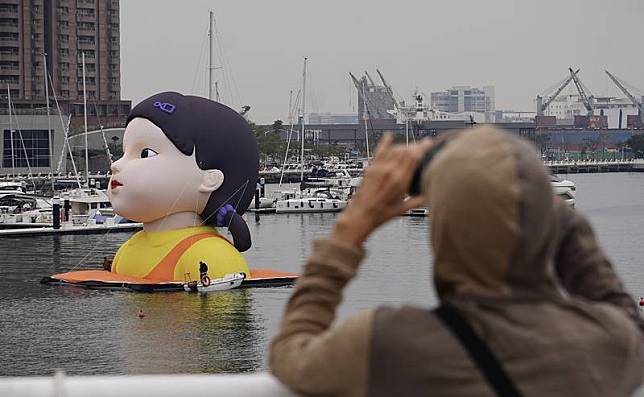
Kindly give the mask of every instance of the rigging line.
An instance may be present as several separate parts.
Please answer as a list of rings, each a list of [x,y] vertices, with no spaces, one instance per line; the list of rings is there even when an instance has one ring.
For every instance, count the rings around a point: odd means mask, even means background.
[[[225,205],[226,205],[231,198],[241,190],[244,188],[243,193],[245,193],[246,187],[249,183],[249,180],[246,180],[243,184],[234,191],[223,201],[221,205],[206,218],[202,221],[201,225],[205,224],[211,217],[217,213],[219,209],[220,209]],[[237,206],[238,206],[242,196],[244,195],[242,194],[236,205]]]
[[[166,215],[161,222],[160,227],[161,229],[167,220],[167,215],[170,215],[170,213],[173,209],[178,201],[184,193],[188,184],[188,180],[184,184],[182,189],[180,193],[174,201],[171,206]],[[95,243],[90,250],[70,271],[76,268],[94,251],[98,244],[102,243],[107,235],[112,230],[108,228],[108,230],[105,234],[102,239]]]
[[[99,114],[96,100],[93,100],[95,115],[98,122],[102,137],[106,152],[110,165],[113,163],[113,158],[106,139],[102,123]]]
[[[32,171],[24,142],[24,141],[19,123],[16,113],[15,105],[11,104],[12,109],[13,107],[14,114],[14,118],[16,122],[17,129],[20,136],[20,140],[29,172],[30,179],[35,192],[36,188],[35,183],[32,177]],[[33,149],[32,147],[32,151],[33,153]]]
[[[217,47],[219,48],[221,54],[220,59],[222,60],[223,72],[224,78],[228,78],[232,82],[231,95],[231,99],[233,104],[240,105],[239,101],[236,100],[241,98],[239,89],[236,80],[233,75],[231,66],[228,61],[226,55],[223,45],[223,40],[216,40]],[[218,29],[216,15],[214,18],[214,26],[215,32],[217,37],[223,37],[223,36]],[[232,71],[229,74],[228,71]]]
[[[66,126],[64,125],[61,111],[52,79],[51,74],[48,74],[51,84],[50,84],[58,112],[63,130],[64,134],[64,142],[59,161],[57,168],[57,172],[60,172],[60,167],[61,169],[63,158],[64,160],[65,147],[67,147],[69,152],[74,172],[77,182],[79,189],[81,186],[80,179],[77,170],[68,137],[69,137],[69,128],[71,121],[71,115],[68,116],[68,121]]]
[[[62,113],[58,102],[54,86],[53,85],[53,81],[50,74],[48,73],[49,80],[51,84],[50,84],[58,113],[63,131],[65,139],[67,142],[68,133],[68,129],[65,125],[63,121]],[[65,145],[63,145],[57,168],[57,173],[59,172],[62,164],[62,160],[64,157]],[[68,125],[70,120],[68,118]]]
[[[191,93],[192,91],[193,93],[196,88],[198,82],[197,80],[199,75],[200,75],[199,71],[202,66],[203,68],[202,61],[203,57],[204,57],[206,38],[208,29],[206,27],[206,33],[202,35],[202,41],[200,47],[200,52],[198,57],[194,74],[191,89]]]
[[[288,159],[288,154],[293,133],[295,125],[293,122],[293,117],[299,105],[301,90],[298,90],[295,100],[294,104],[293,104],[291,109],[289,109],[289,116],[290,128],[287,140],[287,144],[284,161],[282,167],[280,178],[279,186],[281,187],[286,166]]]
[[[173,214],[171,212],[173,211],[177,203],[183,195],[185,192],[189,182],[190,181],[186,180],[179,194],[175,199],[168,210],[167,210],[166,214],[162,220],[159,227],[162,231],[164,225],[167,221],[168,216]]]
[[[91,255],[98,245],[105,241],[106,237],[110,233],[112,229],[108,229],[106,233],[104,234],[103,235],[99,241],[95,242],[86,255],[78,261],[79,262],[67,271],[70,272],[76,269],[77,268]],[[90,259],[94,259],[93,257]]]

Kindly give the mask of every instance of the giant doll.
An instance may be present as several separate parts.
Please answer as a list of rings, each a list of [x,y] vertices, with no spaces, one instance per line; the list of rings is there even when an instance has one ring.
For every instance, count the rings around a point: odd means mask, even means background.
[[[248,227],[241,216],[248,207],[253,196],[258,175],[258,148],[250,127],[243,117],[229,107],[204,98],[183,95],[173,92],[162,92],[146,99],[133,108],[127,119],[123,140],[123,157],[112,164],[108,195],[116,213],[131,220],[143,223],[143,229],[123,244],[115,255],[111,268],[112,274],[162,281],[188,281],[197,279],[205,263],[210,277],[220,277],[230,273],[243,272],[250,276],[247,264],[240,252],[249,249],[251,242]],[[227,227],[232,236],[232,242],[219,234],[215,226]]]

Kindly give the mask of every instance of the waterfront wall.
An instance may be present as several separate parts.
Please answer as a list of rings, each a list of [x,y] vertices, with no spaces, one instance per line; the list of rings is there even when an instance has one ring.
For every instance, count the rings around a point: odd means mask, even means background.
[[[259,373],[244,375],[155,375],[133,376],[89,376],[67,377],[60,372],[52,377],[26,377],[0,378],[0,396],[7,397],[49,397],[53,396],[82,397],[93,395],[99,395],[103,397],[138,397],[142,396],[171,397],[187,395],[214,396],[265,397],[297,397],[268,373]]]

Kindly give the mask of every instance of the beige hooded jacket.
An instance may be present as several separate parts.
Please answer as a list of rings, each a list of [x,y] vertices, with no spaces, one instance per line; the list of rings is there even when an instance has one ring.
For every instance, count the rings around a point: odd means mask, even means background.
[[[461,133],[449,141],[423,176],[424,193],[431,204],[431,235],[435,258],[434,283],[441,301],[457,306],[481,338],[487,343],[523,396],[629,396],[642,381],[642,323],[633,299],[627,294],[584,217],[553,198],[549,178],[533,147],[523,140],[489,127],[481,127]],[[364,253],[361,249],[332,240],[315,241],[314,249],[289,301],[280,332],[271,344],[270,365],[274,375],[295,391],[306,395],[345,396],[495,396],[462,346],[430,310],[412,307],[371,309],[333,327],[336,306],[341,302],[343,288],[354,276]]]

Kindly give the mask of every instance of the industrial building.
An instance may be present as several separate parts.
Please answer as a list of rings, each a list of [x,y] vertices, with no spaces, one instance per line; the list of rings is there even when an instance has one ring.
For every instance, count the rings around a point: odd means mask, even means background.
[[[310,113],[308,116],[308,124],[357,124],[359,121],[358,115],[353,113],[332,113],[327,112],[323,113]]]
[[[485,86],[480,89],[475,87],[465,86],[455,86],[444,91],[431,92],[431,108],[442,112],[455,113],[474,112],[487,114],[486,120],[491,121],[495,108],[495,88],[492,86]]]

